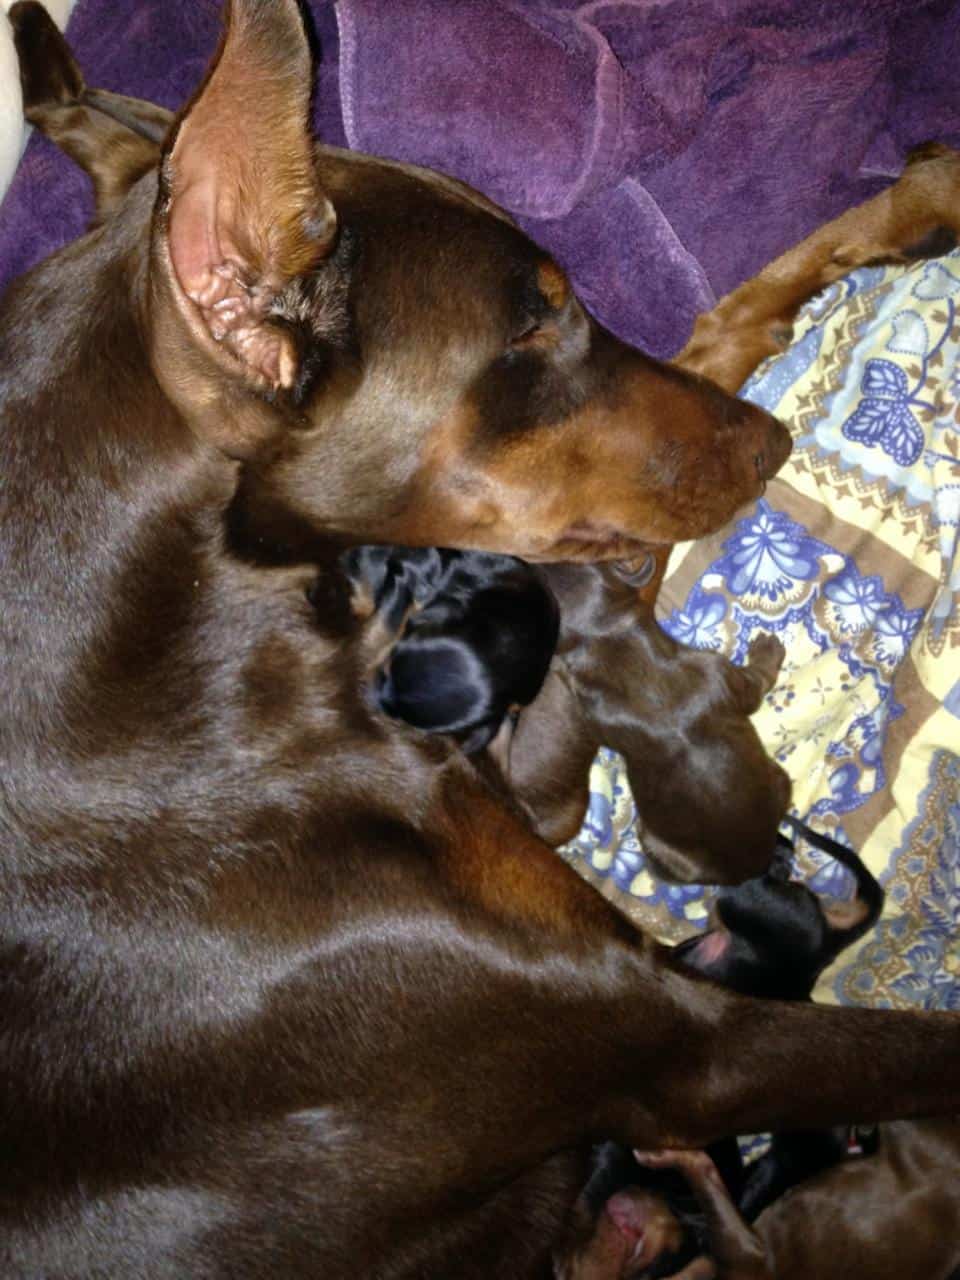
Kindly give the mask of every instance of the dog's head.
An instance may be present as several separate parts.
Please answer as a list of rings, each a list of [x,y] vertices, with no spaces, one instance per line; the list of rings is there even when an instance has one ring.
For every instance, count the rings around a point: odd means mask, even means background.
[[[638,554],[638,545],[705,535],[756,495],[789,454],[789,435],[774,419],[697,378],[643,356],[602,329],[579,304],[562,270],[491,203],[466,186],[434,173],[314,145],[307,125],[312,66],[296,0],[230,0],[221,48],[206,81],[172,128],[164,151],[151,250],[152,357],[158,378],[194,430],[246,464],[239,502],[261,536],[303,540],[322,532],[354,541],[441,544],[506,552],[534,559],[604,559]]]

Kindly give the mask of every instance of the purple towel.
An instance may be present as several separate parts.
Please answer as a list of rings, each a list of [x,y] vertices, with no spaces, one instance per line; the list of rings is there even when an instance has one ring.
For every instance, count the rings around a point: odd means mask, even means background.
[[[318,77],[316,123],[324,140],[436,167],[473,183],[517,215],[524,227],[568,268],[583,299],[618,334],[659,355],[671,354],[684,342],[695,313],[843,207],[870,195],[899,170],[908,147],[931,137],[960,145],[960,6],[953,0],[749,0],[426,0],[311,0],[312,18],[323,57]],[[217,40],[219,5],[213,0],[79,0],[68,33],[90,83],[176,107],[190,94]],[[0,270],[4,282],[81,231],[90,209],[86,180],[40,138],[33,140],[3,206],[0,222]]]

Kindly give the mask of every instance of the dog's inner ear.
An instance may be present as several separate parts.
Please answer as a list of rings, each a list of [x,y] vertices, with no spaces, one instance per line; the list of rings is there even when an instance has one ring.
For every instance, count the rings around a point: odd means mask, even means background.
[[[280,295],[298,277],[309,271],[331,248],[336,232],[336,214],[317,184],[309,119],[311,68],[307,42],[295,0],[283,0],[267,5],[254,0],[231,0],[219,58],[176,130],[162,169],[168,202],[168,239],[170,259],[180,288],[196,309],[204,332],[256,385],[275,389],[292,387],[298,374],[298,347],[291,333],[271,316]]]

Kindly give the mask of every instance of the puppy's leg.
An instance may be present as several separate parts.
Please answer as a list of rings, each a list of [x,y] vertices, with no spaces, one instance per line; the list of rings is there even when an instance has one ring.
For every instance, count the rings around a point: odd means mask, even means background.
[[[734,688],[738,709],[748,716],[758,710],[764,698],[773,687],[779,674],[785,655],[785,650],[780,640],[772,634],[762,633],[752,638],[748,651],[748,659],[745,666],[730,668],[731,683]]]
[[[599,741],[588,725],[560,664],[555,661],[534,704],[522,712],[510,745],[508,772],[504,775],[512,793],[531,818],[534,829],[541,838],[554,847],[572,839],[578,832],[589,803],[589,772]]]
[[[704,1151],[667,1151],[652,1153],[635,1153],[639,1162],[653,1168],[675,1168],[683,1173],[695,1194],[706,1216],[711,1244],[711,1255],[717,1269],[712,1273],[703,1266],[705,1259],[697,1259],[677,1275],[676,1280],[699,1280],[715,1273],[717,1280],[774,1280],[774,1273],[764,1245],[739,1214],[713,1162]]]

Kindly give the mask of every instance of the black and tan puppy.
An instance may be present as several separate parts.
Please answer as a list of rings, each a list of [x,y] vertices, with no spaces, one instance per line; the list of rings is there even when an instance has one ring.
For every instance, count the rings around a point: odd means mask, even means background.
[[[719,892],[714,905],[714,920],[709,930],[678,945],[674,951],[686,963],[736,991],[765,998],[787,1000],[809,1000],[819,975],[846,949],[873,927],[882,909],[885,892],[857,854],[789,817],[786,821],[809,843],[830,855],[853,874],[856,892],[849,902],[829,902],[818,897],[804,883],[791,878],[792,844],[780,835],[771,866],[766,875]]]
[[[532,702],[541,688],[555,648],[559,625],[559,608],[540,571],[516,558],[478,552],[392,546],[364,546],[347,551],[340,561],[353,586],[355,611],[373,614],[387,651],[377,660],[370,687],[373,702],[382,712],[424,731],[454,735],[469,755],[491,743],[507,716]]]

